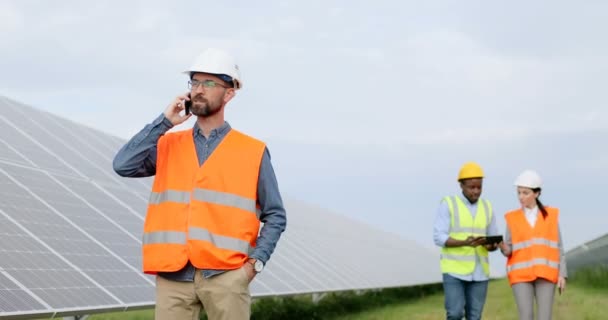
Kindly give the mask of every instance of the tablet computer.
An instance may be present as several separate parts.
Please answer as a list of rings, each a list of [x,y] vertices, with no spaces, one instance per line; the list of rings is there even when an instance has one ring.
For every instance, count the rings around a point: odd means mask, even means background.
[[[502,240],[503,242],[503,236],[501,235],[495,235],[493,236],[487,236],[485,237],[486,241],[486,244],[496,244],[501,242]]]

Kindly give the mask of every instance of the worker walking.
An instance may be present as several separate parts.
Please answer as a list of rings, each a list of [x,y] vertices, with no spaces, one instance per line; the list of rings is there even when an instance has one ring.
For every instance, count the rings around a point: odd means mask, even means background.
[[[491,204],[488,200],[480,199],[484,175],[482,168],[474,162],[468,162],[463,165],[459,172],[458,179],[462,194],[444,197],[440,203],[435,222],[433,235],[435,244],[441,248],[441,258],[440,263],[443,276],[443,285],[445,297],[446,320],[461,320],[464,316],[468,320],[477,320],[481,319],[486,298],[489,275],[489,262],[488,251],[496,251],[497,245],[485,245],[485,235],[497,235],[497,227]]]
[[[144,225],[143,244],[143,272],[156,275],[156,296],[155,319],[198,319],[202,307],[211,320],[223,319],[228,320],[249,319],[251,301],[249,284],[269,260],[282,233],[286,227],[286,215],[268,150],[264,143],[232,128],[224,119],[225,108],[243,84],[239,69],[233,57],[220,49],[208,49],[202,53],[185,73],[189,76],[189,92],[177,96],[160,116],[133,137],[114,157],[114,170],[123,177],[138,177],[155,176]],[[169,133],[170,129],[193,116],[197,117],[193,128]]]
[[[517,188],[517,193],[521,207],[505,214],[507,224],[504,241],[500,245],[501,251],[507,258],[507,270],[509,282],[512,288],[517,306],[520,320],[534,320],[534,303],[536,299],[538,320],[548,320],[552,318],[552,308],[556,285],[561,293],[565,289],[567,274],[567,270],[562,238],[559,223],[559,208],[544,206],[539,199],[541,193],[542,181],[537,172],[530,170],[526,170],[517,177],[514,184]]]

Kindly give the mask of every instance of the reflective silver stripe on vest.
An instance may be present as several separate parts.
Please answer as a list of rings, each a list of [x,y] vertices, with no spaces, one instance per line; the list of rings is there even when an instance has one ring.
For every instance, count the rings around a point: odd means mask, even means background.
[[[246,254],[249,254],[251,249],[250,244],[246,241],[239,239],[215,234],[211,233],[207,230],[202,228],[190,227],[189,230],[189,235],[190,239],[195,240],[199,240],[211,242],[215,247],[239,252]]]
[[[463,228],[460,228],[460,218],[458,201],[456,196],[451,197],[453,198],[448,198],[448,200],[452,203],[452,207],[454,212],[454,226],[452,226],[456,229],[460,230]],[[457,232],[459,231],[454,231]]]
[[[142,239],[143,244],[186,244],[186,234],[182,232],[172,231],[160,231],[156,232],[148,232],[143,234],[143,241]]]
[[[441,255],[441,259],[452,260],[458,261],[462,261],[475,262],[476,260],[476,256],[474,255],[462,256],[462,255],[442,254]],[[489,263],[489,257],[479,256],[481,262]]]
[[[221,192],[204,189],[195,189],[194,194],[194,198],[200,201],[229,206],[239,208],[256,214],[256,217],[259,219],[261,215],[261,209],[256,207],[256,204],[254,200],[249,199],[232,194]],[[188,192],[172,190],[168,190],[160,193],[152,192],[150,197],[149,204],[153,204],[157,205],[166,202],[173,202],[187,204],[190,202],[190,193]]]
[[[489,207],[488,202],[482,199],[479,199],[479,201],[483,204],[485,212],[487,222],[486,224],[486,228],[490,225],[492,213],[490,211]]]
[[[193,198],[199,201],[239,208],[253,213],[257,215],[256,210],[256,204],[255,200],[250,199],[236,195],[228,193],[216,191],[205,189],[200,189],[198,188],[194,190]]]
[[[184,203],[186,204],[190,202],[190,193],[188,192],[172,190],[168,190],[161,193],[153,192],[150,194],[149,204],[154,204],[156,205],[165,202],[169,202]]]
[[[532,267],[536,265],[543,265],[548,266],[552,268],[558,269],[559,267],[559,263],[545,259],[541,258],[537,258],[529,261],[517,263],[512,265],[507,266],[507,272],[510,272],[515,270],[528,268]]]
[[[533,245],[544,245],[552,248],[559,249],[559,246],[557,242],[542,238],[533,238],[530,240],[524,241],[516,243],[513,244],[513,246],[512,250],[514,251],[519,250],[530,247]]]

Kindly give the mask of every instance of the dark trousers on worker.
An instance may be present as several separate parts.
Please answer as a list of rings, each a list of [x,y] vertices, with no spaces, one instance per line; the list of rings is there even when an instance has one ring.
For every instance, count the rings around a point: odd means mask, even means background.
[[[443,273],[443,285],[445,297],[446,320],[462,320],[466,315],[466,320],[480,320],[482,315],[487,293],[488,281],[465,281]]]

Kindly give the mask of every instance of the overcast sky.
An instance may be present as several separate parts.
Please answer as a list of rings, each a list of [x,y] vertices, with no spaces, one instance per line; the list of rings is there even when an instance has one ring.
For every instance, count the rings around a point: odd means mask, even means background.
[[[511,182],[520,171],[530,168],[538,170],[547,182],[543,198],[562,209],[563,234],[568,249],[608,232],[608,221],[602,200],[607,189],[608,156],[605,146],[608,135],[608,114],[606,88],[608,81],[607,1],[513,1],[501,3],[482,1],[266,1],[262,4],[249,1],[0,1],[0,94],[13,99],[127,139],[160,114],[174,97],[187,89],[183,71],[205,47],[219,47],[232,51],[239,61],[244,87],[227,107],[227,118],[232,126],[267,141],[284,195],[310,202],[432,246],[431,229],[439,198],[459,191],[454,177],[463,161],[479,161],[487,171],[485,195],[495,203],[501,231],[504,227],[503,212],[518,205]]]

